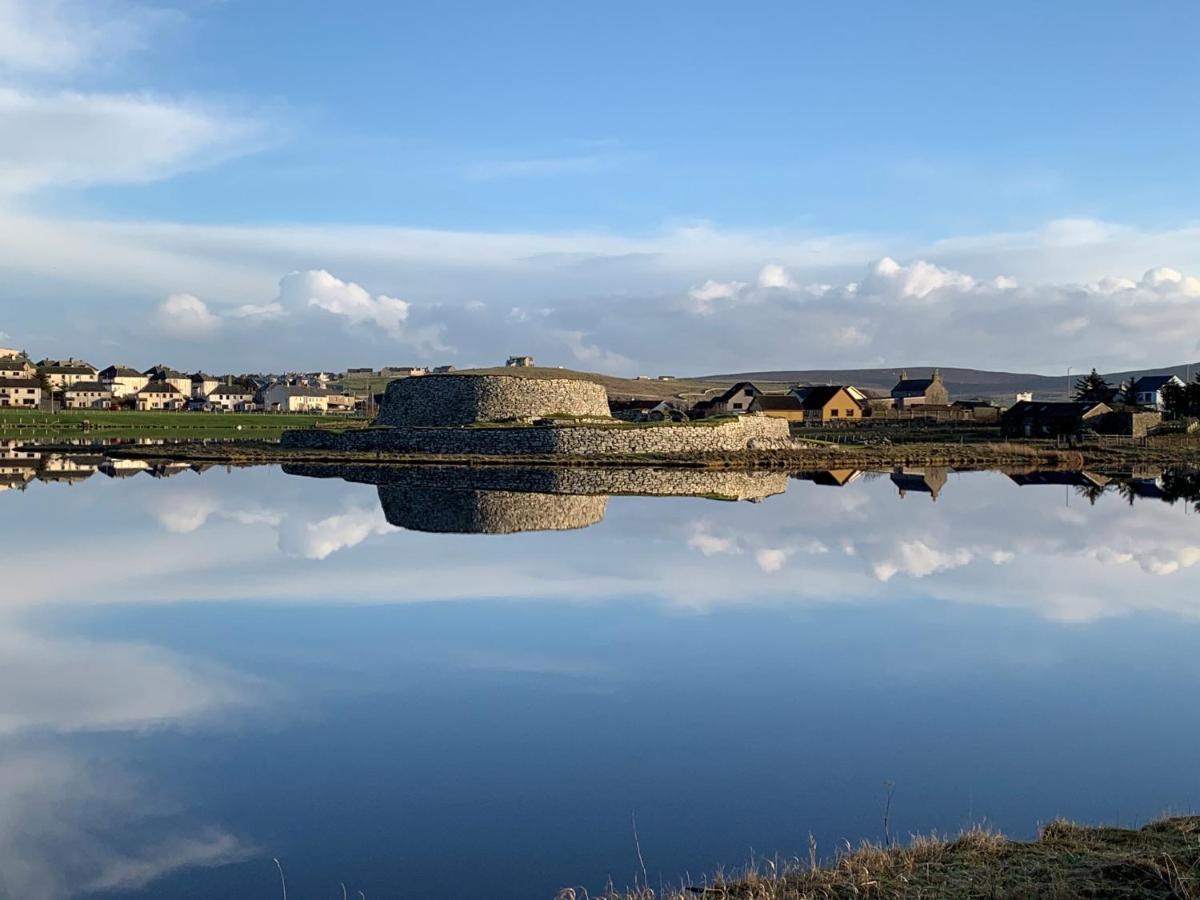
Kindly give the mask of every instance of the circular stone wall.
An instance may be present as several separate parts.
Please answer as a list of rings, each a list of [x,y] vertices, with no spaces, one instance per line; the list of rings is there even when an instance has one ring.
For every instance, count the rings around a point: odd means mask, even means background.
[[[491,375],[459,375],[453,374],[411,377],[391,382],[388,386],[375,423],[384,426],[441,426],[548,417],[560,414],[579,417],[610,418],[607,394],[602,384],[582,380]]]

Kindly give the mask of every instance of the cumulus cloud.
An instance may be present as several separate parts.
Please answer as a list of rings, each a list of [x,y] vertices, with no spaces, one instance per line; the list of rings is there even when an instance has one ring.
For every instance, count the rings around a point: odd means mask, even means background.
[[[289,273],[280,282],[279,296],[276,302],[282,308],[315,308],[343,318],[354,324],[371,323],[392,337],[403,336],[403,326],[409,315],[409,305],[406,301],[382,294],[374,295],[356,283],[343,281],[324,270],[309,270]]]
[[[214,336],[221,328],[221,318],[210,311],[206,303],[194,295],[185,293],[171,294],[156,308],[154,320],[157,330],[168,336],[187,340],[194,339],[204,339]]]
[[[337,551],[358,545],[371,536],[386,533],[393,529],[388,524],[382,511],[377,507],[368,509],[354,509],[314,521],[304,521],[296,519],[284,519],[279,534],[279,545],[281,550],[289,555],[314,560],[324,560]]]
[[[768,264],[760,270],[757,281],[759,287],[764,289],[777,288],[789,288],[795,286],[792,278],[783,266],[776,264]]]

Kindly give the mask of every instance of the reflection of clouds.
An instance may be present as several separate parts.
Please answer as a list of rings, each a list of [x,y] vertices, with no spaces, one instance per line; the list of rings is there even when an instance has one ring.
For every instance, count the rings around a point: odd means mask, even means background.
[[[189,867],[219,865],[245,858],[251,848],[222,828],[190,822],[170,808],[163,786],[145,783],[117,765],[106,765],[71,750],[69,735],[79,732],[124,732],[200,723],[259,702],[265,689],[256,680],[142,644],[42,637],[0,625],[0,762],[0,896],[54,898],[89,892],[139,888],[170,872]]]
[[[948,601],[1028,608],[1051,619],[1082,620],[1148,609],[1200,616],[1200,522],[1163,502],[1141,501],[1131,508],[1112,492],[1090,506],[1054,487],[1018,486],[1000,473],[953,475],[935,504],[901,502],[888,478],[864,478],[840,488],[793,480],[787,493],[757,504],[616,497],[605,521],[578,533],[514,535],[505,540],[393,530],[385,524],[374,488],[330,479],[300,479],[262,468],[204,474],[202,498],[195,485],[126,481],[115,486],[132,501],[103,511],[112,525],[97,532],[89,518],[99,509],[90,490],[23,496],[9,506],[21,527],[8,530],[14,563],[5,566],[11,585],[4,603],[162,602],[191,599],[377,603],[510,597],[562,600],[649,597],[697,610],[730,604],[880,602],[905,591]],[[154,502],[174,504],[177,525],[207,524],[184,532],[165,532],[162,520],[136,516]],[[287,556],[320,564],[286,565]],[[60,565],[65,551],[76,564]]]
[[[245,525],[279,525],[280,514],[271,510],[247,505],[239,506],[227,505],[219,496],[204,488],[187,487],[168,492],[154,498],[153,508],[160,523],[170,532],[180,534],[192,533],[202,527],[214,516]]]
[[[128,776],[125,772],[52,747],[36,746],[4,754],[0,761],[0,897],[39,897],[50,900],[99,891],[139,889],[166,874],[186,868],[227,864],[246,859],[253,849],[220,827],[190,825],[157,799],[161,792]],[[142,840],[131,839],[130,834],[142,834]]]
[[[323,560],[339,550],[358,545],[372,535],[386,533],[393,530],[380,507],[353,509],[314,521],[305,521],[292,517],[284,519],[279,530],[279,547],[285,554],[316,560]]]

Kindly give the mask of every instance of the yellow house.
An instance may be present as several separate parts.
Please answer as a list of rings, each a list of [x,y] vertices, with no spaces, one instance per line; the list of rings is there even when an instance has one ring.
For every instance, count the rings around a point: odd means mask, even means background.
[[[837,385],[823,385],[800,389],[797,393],[804,410],[804,422],[814,424],[834,424],[860,421],[864,416],[864,408],[845,386]]]

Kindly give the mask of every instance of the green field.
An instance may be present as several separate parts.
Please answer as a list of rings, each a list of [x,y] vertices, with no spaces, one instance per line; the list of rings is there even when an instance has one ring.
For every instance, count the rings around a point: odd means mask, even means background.
[[[15,409],[0,409],[0,438],[19,438],[41,440],[60,438],[124,438],[147,437],[170,438],[220,438],[275,439],[285,430],[321,426],[330,428],[358,423],[362,420],[306,414],[108,411],[100,410],[70,410],[53,414]]]

